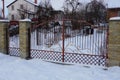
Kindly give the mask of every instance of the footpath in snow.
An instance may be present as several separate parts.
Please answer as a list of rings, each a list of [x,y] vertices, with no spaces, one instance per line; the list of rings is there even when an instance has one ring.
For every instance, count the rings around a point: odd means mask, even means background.
[[[19,58],[13,57],[7,56],[9,55],[4,55],[0,53],[0,80],[120,80],[120,67],[112,67],[108,68],[95,66],[91,66],[75,65],[66,65],[58,64],[42,61],[38,59],[26,60]]]

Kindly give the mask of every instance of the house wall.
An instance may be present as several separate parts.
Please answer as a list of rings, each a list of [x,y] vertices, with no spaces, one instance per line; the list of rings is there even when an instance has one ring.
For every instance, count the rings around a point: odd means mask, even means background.
[[[116,8],[112,9],[108,9],[107,16],[108,21],[111,17],[115,17],[119,16],[118,13],[120,10],[120,8]]]
[[[20,5],[23,4],[23,8],[28,10],[32,12],[35,12],[36,10],[36,6],[31,3],[28,2],[24,0],[17,0],[17,1],[8,7],[8,11],[9,15],[8,13],[8,19],[11,20],[13,18],[10,16],[14,15],[15,16],[15,20],[19,20],[21,17],[20,17],[18,9],[20,9]],[[12,10],[12,5],[14,5],[14,10]]]

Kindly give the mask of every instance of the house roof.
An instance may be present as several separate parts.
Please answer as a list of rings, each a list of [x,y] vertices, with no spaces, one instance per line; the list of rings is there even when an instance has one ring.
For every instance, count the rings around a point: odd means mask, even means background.
[[[33,2],[29,0],[23,0],[33,5],[38,6],[38,4],[36,4]],[[19,0],[14,0],[14,1],[10,3],[7,7],[7,8],[13,4],[17,1]]]

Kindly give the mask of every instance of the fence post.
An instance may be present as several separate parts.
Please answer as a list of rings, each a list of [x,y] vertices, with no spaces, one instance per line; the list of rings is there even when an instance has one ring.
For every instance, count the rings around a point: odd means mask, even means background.
[[[119,19],[114,17],[110,19],[109,24],[109,38],[108,51],[108,66],[120,66],[120,17]]]
[[[23,20],[20,20],[19,23],[19,29],[20,43],[20,54],[21,58],[28,59],[30,58],[30,30],[31,24],[31,20],[27,19]]]
[[[1,53],[8,54],[8,45],[9,41],[8,43],[9,39],[8,41],[7,36],[8,38],[7,34],[7,30],[9,25],[9,21],[7,20],[0,20],[0,51]]]

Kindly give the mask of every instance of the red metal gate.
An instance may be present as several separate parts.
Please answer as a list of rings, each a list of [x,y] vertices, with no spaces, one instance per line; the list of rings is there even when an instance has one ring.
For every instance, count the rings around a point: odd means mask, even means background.
[[[91,24],[84,21],[73,20],[67,19],[69,20],[55,21],[50,21],[48,25],[44,24],[43,24],[31,29],[31,57],[34,58],[39,58],[44,60],[57,61],[71,63],[76,63],[92,65],[100,65],[105,66],[106,64],[107,54],[107,50],[108,32],[108,27],[106,24],[92,25]],[[73,25],[74,23],[75,25],[75,26]]]

